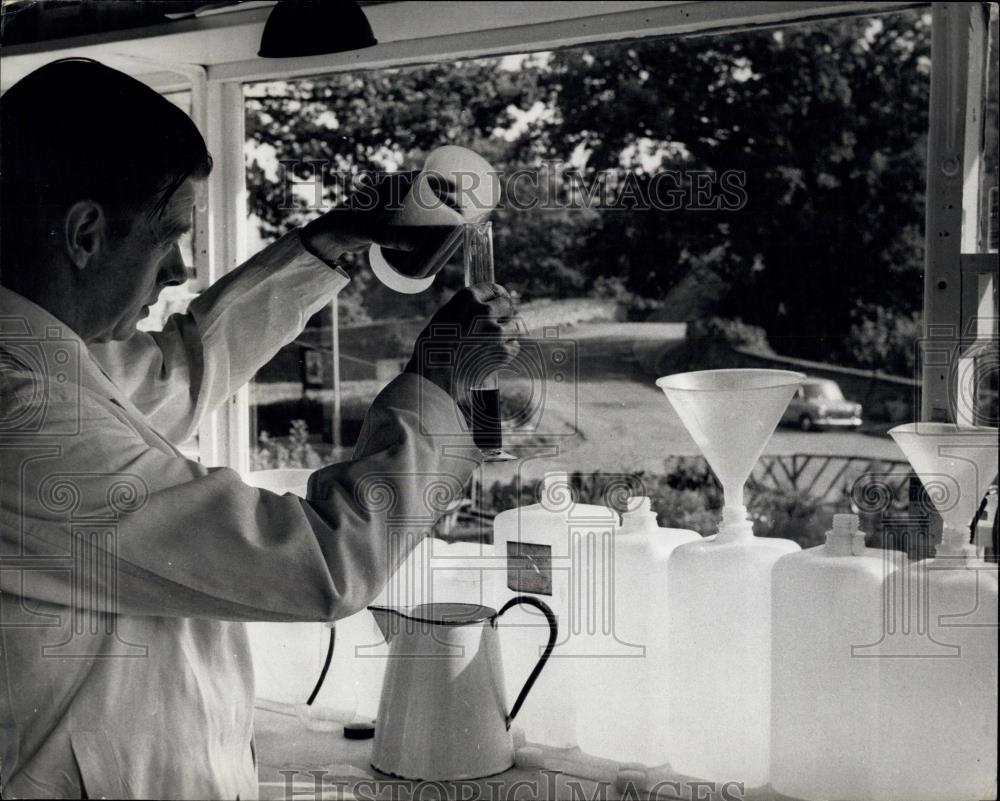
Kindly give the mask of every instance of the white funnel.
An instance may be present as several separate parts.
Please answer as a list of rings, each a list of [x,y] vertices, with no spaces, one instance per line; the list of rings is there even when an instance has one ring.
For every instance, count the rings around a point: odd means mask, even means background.
[[[803,374],[791,371],[759,369],[729,369],[691,372],[661,377],[656,383],[664,392],[722,485],[726,507],[743,507],[743,487],[795,391],[805,378]]]
[[[970,526],[991,481],[996,477],[998,468],[998,428],[962,426],[943,423],[910,423],[893,428],[889,432],[920,478],[928,496],[943,519],[945,530],[942,540],[946,548],[950,545],[960,546],[968,541]]]

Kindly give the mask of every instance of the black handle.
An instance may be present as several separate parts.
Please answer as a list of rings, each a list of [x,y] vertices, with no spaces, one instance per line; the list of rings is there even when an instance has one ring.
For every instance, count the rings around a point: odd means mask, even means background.
[[[549,638],[546,646],[518,695],[506,719],[506,726],[509,731],[512,722],[519,711],[533,685],[536,681],[552,652],[558,636],[558,623],[556,617],[547,604],[532,596],[523,595],[512,598],[499,610],[494,619],[494,621],[515,605],[530,605],[541,611],[546,618],[549,628]]]

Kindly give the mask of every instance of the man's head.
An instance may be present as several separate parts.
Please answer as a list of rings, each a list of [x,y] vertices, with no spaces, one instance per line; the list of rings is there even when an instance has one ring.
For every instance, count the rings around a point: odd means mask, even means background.
[[[212,164],[203,139],[192,121],[181,110],[141,82],[93,61],[73,59],[48,64],[16,83],[0,99],[0,283],[32,299],[71,326],[87,342],[126,338],[163,287],[184,281],[184,267],[176,241],[191,224],[196,182],[207,177]]]

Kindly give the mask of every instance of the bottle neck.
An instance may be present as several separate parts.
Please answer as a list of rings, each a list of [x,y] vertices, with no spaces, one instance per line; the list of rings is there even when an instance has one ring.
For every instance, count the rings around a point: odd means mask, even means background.
[[[727,506],[723,508],[722,519],[715,540],[717,542],[731,542],[747,540],[754,538],[752,521],[749,517],[746,506]]]
[[[976,547],[969,542],[969,530],[958,528],[945,524],[942,531],[942,540],[935,550],[935,558],[958,558],[963,557],[967,560],[976,560],[978,556]]]
[[[864,532],[859,531],[854,532],[834,530],[827,531],[826,540],[826,551],[829,556],[842,556],[863,555],[866,550]]]
[[[622,524],[616,531],[616,535],[628,536],[629,535],[648,535],[657,532],[659,527],[656,514],[645,515],[641,514],[624,514],[622,520]]]

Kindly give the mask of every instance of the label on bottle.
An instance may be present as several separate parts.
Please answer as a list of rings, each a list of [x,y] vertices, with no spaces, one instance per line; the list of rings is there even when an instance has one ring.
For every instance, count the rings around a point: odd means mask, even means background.
[[[507,587],[516,592],[528,593],[551,596],[553,592],[551,547],[546,545],[517,542],[507,542]]]

